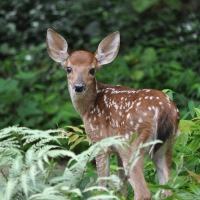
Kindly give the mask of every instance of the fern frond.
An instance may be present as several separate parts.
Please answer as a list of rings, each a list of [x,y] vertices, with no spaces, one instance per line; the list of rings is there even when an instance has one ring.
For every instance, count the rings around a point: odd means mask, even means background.
[[[54,145],[46,145],[42,147],[36,151],[37,155],[37,158],[40,159],[45,155],[47,155],[47,153],[48,153],[50,149],[58,148],[58,146]]]
[[[72,152],[67,150],[63,150],[57,149],[59,150],[50,150],[48,153],[47,151],[47,155],[53,158],[57,157],[61,157],[66,156],[73,158],[72,159],[77,161],[78,159],[76,155],[74,155],[76,154]]]
[[[84,190],[84,192],[86,192],[95,190],[99,190],[109,192],[108,188],[101,186],[94,186],[90,187]]]
[[[28,200],[53,200],[57,199],[62,200],[67,200],[67,198],[60,194],[60,193],[56,188],[52,187],[47,187],[49,188],[44,189],[41,193],[33,195],[28,198]]]
[[[9,179],[6,186],[5,191],[3,194],[3,198],[1,199],[10,200],[13,195],[13,192],[15,188],[18,183],[18,180],[14,178],[9,178]]]
[[[28,149],[25,155],[25,164],[29,166],[33,164],[36,160],[37,158],[35,154],[35,150],[31,148],[29,149]]]
[[[101,194],[103,195],[99,195],[87,198],[87,200],[95,200],[104,199],[109,200],[107,199],[115,200],[113,199],[119,200],[121,199],[116,196],[112,194],[105,195]]]
[[[44,163],[40,158],[37,162],[37,165],[40,170],[44,171]]]
[[[1,152],[7,149],[19,148],[20,146],[18,140],[17,142],[15,138],[3,138],[3,139],[0,143],[0,152]]]
[[[61,190],[71,194],[73,194],[73,193],[80,197],[82,197],[83,196],[81,190],[79,188],[71,189],[68,187],[64,186],[60,188],[62,189]]]
[[[10,168],[9,178],[14,178],[20,175],[20,174],[22,170],[23,163],[23,159],[22,155],[19,155],[15,158],[13,158],[12,164]]]
[[[50,135],[53,134],[61,132],[60,130],[49,130],[45,131],[35,130],[27,129],[26,131],[22,133],[23,132],[19,133],[24,135],[22,139],[25,140],[24,144],[27,145],[25,144],[34,143],[32,142],[36,143],[35,146],[35,148],[38,148],[42,146],[50,141],[55,141],[59,144],[60,144],[58,139],[64,137],[58,136]]]
[[[87,163],[96,157],[100,150],[104,150],[105,148],[114,144],[121,145],[123,144],[119,137],[108,138],[92,146],[87,150],[78,155],[76,155],[71,151],[63,149],[59,142],[59,138],[64,138],[53,134],[61,131],[49,130],[47,131],[33,130],[23,127],[15,126],[0,130],[0,147],[3,147],[0,151],[0,170],[6,167],[10,166],[9,174],[5,175],[0,172],[0,186],[2,186],[0,192],[0,199],[10,200],[14,199],[39,200],[51,199],[53,200],[57,199],[62,200],[70,199],[75,196],[79,198],[83,196],[83,193],[79,187],[81,181],[87,168]],[[53,160],[49,161],[52,158],[62,157],[66,156],[71,158],[63,174],[56,175],[54,168],[56,164]],[[107,199],[115,198],[111,191],[106,190],[107,195],[105,195]],[[94,191],[96,188],[91,188],[87,191]],[[52,142],[57,144],[53,146],[51,142]]]
[[[17,154],[21,154],[20,153],[18,150],[14,149],[8,149],[4,150],[2,153],[1,151],[0,158],[0,169],[4,168],[6,166],[10,165],[12,162],[12,158],[16,156]]]
[[[23,173],[20,178],[22,188],[24,193],[27,198],[28,196],[28,186],[30,178],[29,177],[26,173]]]
[[[34,187],[36,186],[36,180],[35,182],[36,176],[36,175],[38,172],[36,168],[37,166],[36,165],[32,165],[29,170],[29,173],[28,174],[32,182]]]
[[[64,173],[63,176],[58,177],[50,179],[50,183],[55,183],[59,184],[59,183],[64,181],[66,185],[67,186],[71,188],[75,187],[80,181],[82,178],[84,173],[85,173],[87,165],[87,163],[95,158],[99,152],[101,150],[105,149],[105,148],[114,144],[121,145],[123,144],[121,140],[121,137],[116,136],[116,137],[107,138],[97,143],[92,146],[87,150],[76,156],[76,160],[73,158],[72,157],[68,163],[68,167],[66,168]],[[72,165],[70,164],[74,162],[76,162]]]

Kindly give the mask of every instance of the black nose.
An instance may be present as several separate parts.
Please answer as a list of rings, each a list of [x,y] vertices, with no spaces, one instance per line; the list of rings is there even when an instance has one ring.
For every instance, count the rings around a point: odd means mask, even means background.
[[[79,93],[82,92],[83,92],[84,88],[85,87],[81,84],[75,84],[75,92]]]

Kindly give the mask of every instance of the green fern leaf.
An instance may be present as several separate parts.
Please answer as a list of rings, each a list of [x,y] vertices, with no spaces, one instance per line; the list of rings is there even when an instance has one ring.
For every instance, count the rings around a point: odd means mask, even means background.
[[[10,200],[13,195],[14,190],[18,183],[18,179],[12,178],[10,178],[7,183],[6,187],[5,192],[3,195],[3,199],[8,200]]]

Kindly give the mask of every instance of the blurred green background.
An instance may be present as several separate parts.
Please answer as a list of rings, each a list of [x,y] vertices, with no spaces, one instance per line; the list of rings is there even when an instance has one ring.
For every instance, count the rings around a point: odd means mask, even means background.
[[[168,89],[175,91],[174,100],[183,116],[187,109],[187,100],[193,100],[198,107],[200,100],[200,0],[118,0],[114,1],[90,0],[58,0],[53,2],[45,0],[1,0],[0,5],[0,121],[0,128],[18,124],[24,126],[32,128],[43,129],[62,127],[68,125],[78,125],[83,123],[73,107],[68,93],[66,75],[62,67],[48,56],[45,42],[47,29],[52,28],[61,34],[67,41],[71,51],[82,49],[95,52],[99,42],[109,34],[118,30],[121,34],[121,45],[119,55],[110,65],[102,67],[97,76],[103,83],[124,85],[136,88],[153,88],[161,90]]]

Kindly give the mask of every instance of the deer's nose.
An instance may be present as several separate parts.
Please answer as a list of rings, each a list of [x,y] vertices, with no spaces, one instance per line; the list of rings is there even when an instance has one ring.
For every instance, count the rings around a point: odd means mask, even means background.
[[[75,92],[80,93],[84,91],[84,85],[82,84],[75,84],[75,89],[74,87],[75,91]]]

